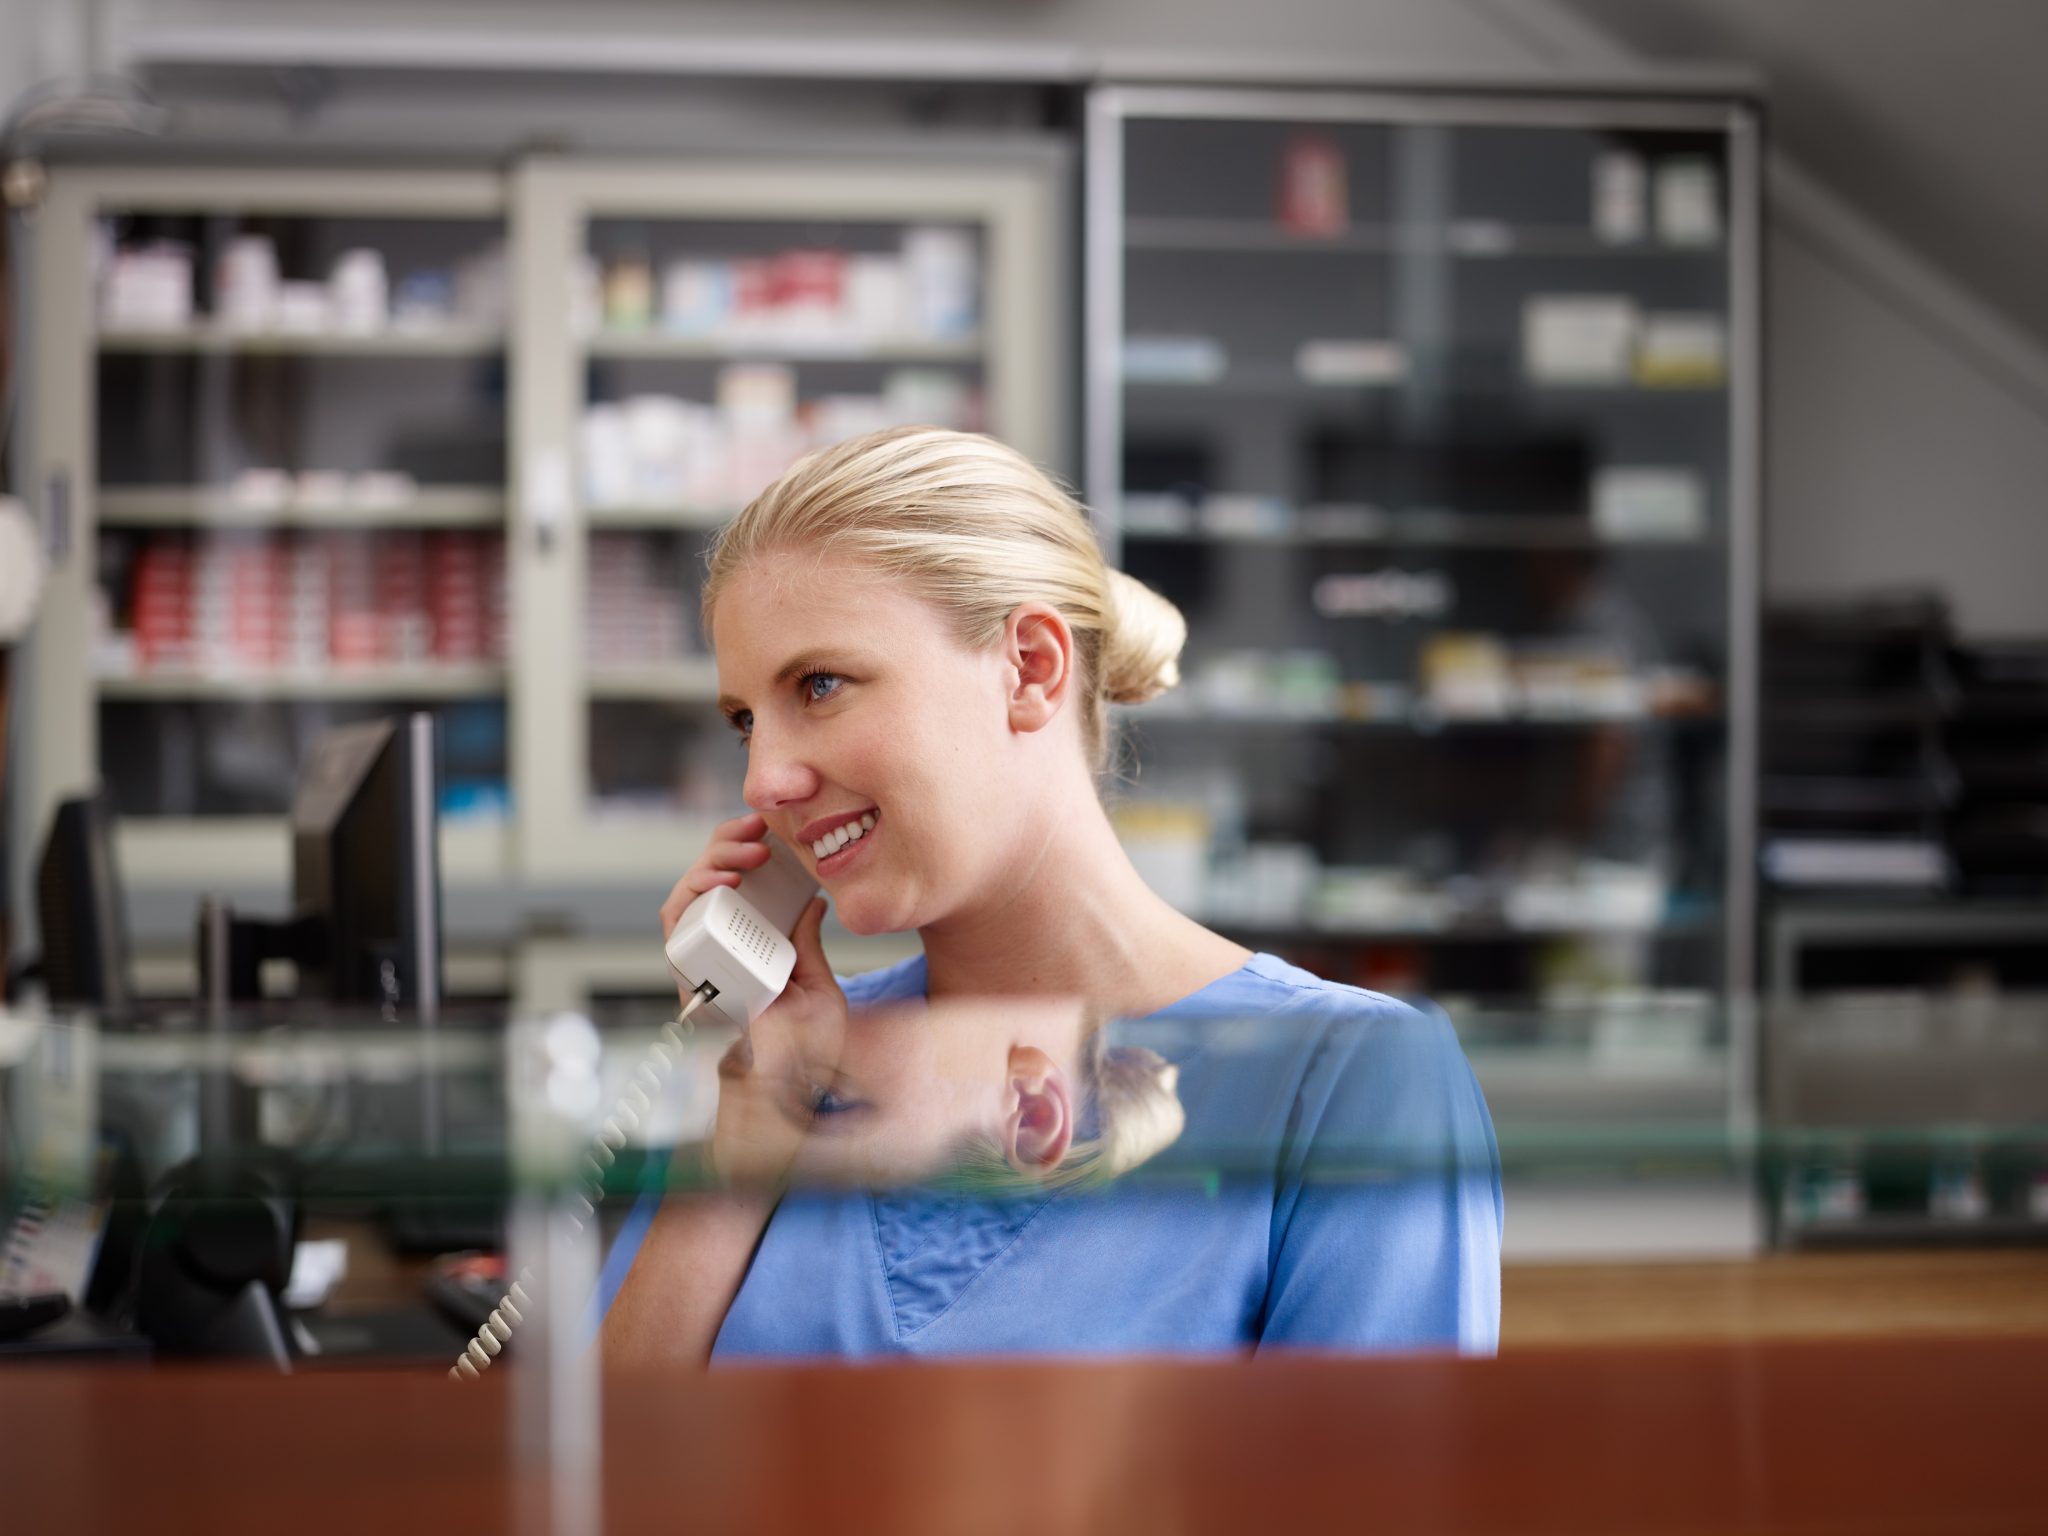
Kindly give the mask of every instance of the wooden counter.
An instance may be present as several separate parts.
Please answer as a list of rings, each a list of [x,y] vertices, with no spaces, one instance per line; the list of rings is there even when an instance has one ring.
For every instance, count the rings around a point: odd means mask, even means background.
[[[1596,1533],[2044,1532],[2048,1516],[2048,1337],[1521,1349],[1492,1362],[1445,1359],[770,1369],[616,1378],[605,1385],[601,1488],[606,1529],[933,1533],[1349,1530]],[[546,1479],[511,1452],[511,1367],[473,1385],[384,1370],[277,1378],[217,1370],[27,1369],[0,1373],[0,1520],[8,1532],[498,1532],[546,1529]]]

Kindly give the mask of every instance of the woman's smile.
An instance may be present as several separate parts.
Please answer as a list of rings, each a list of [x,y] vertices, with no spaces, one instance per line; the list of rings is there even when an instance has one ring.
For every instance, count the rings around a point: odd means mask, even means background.
[[[849,868],[871,840],[878,823],[879,811],[871,809],[855,818],[842,821],[836,828],[807,841],[820,876],[835,875]]]

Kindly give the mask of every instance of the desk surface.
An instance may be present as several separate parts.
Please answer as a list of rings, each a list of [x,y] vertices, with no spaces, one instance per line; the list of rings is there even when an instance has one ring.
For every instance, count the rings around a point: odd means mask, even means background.
[[[1357,1529],[1522,1532],[2038,1532],[2048,1529],[2048,1337],[1520,1350],[1495,1361],[1410,1358],[1077,1366],[1011,1365],[732,1370],[710,1377],[622,1376],[604,1388],[602,1499],[609,1529],[881,1530],[907,1532]],[[545,1528],[549,1488],[512,1450],[512,1370],[460,1386],[426,1373],[361,1372],[283,1379],[223,1371],[114,1368],[0,1372],[0,1485],[10,1531],[504,1531]]]

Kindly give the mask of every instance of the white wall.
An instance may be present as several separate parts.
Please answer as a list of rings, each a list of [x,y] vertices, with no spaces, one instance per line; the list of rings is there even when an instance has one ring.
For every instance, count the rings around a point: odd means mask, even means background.
[[[1789,218],[1780,218],[1770,242],[1767,587],[1774,596],[1843,595],[1878,587],[1933,584],[1949,596],[1963,631],[1977,635],[2048,636],[2048,409],[2013,376],[1990,365],[1943,326],[1900,303]]]
[[[1333,67],[1480,70],[1521,66],[1530,59],[1526,40],[1491,16],[1495,0],[1271,0],[1256,6],[1237,0],[748,0],[744,3],[693,3],[687,0],[563,4],[560,0],[421,0],[413,5],[376,0],[344,7],[294,0],[132,0],[122,27],[132,33],[233,29],[252,47],[280,35],[398,46],[437,36],[466,37],[474,54],[517,38],[552,43],[557,52],[603,44],[652,45],[667,40],[779,42],[823,53],[843,44],[902,50],[944,45],[1080,50],[1131,49],[1153,54],[1192,51],[1242,57],[1246,52],[1325,58]]]

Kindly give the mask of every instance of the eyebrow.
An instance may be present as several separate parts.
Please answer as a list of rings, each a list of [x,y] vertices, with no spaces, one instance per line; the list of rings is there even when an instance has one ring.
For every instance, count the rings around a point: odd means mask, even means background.
[[[771,686],[778,687],[807,671],[841,671],[846,661],[835,661],[822,652],[801,653],[784,664],[774,675]],[[716,702],[716,709],[730,717],[734,712],[748,709],[746,703],[736,695],[721,693]],[[849,652],[846,657],[858,666],[860,659],[857,654]]]

